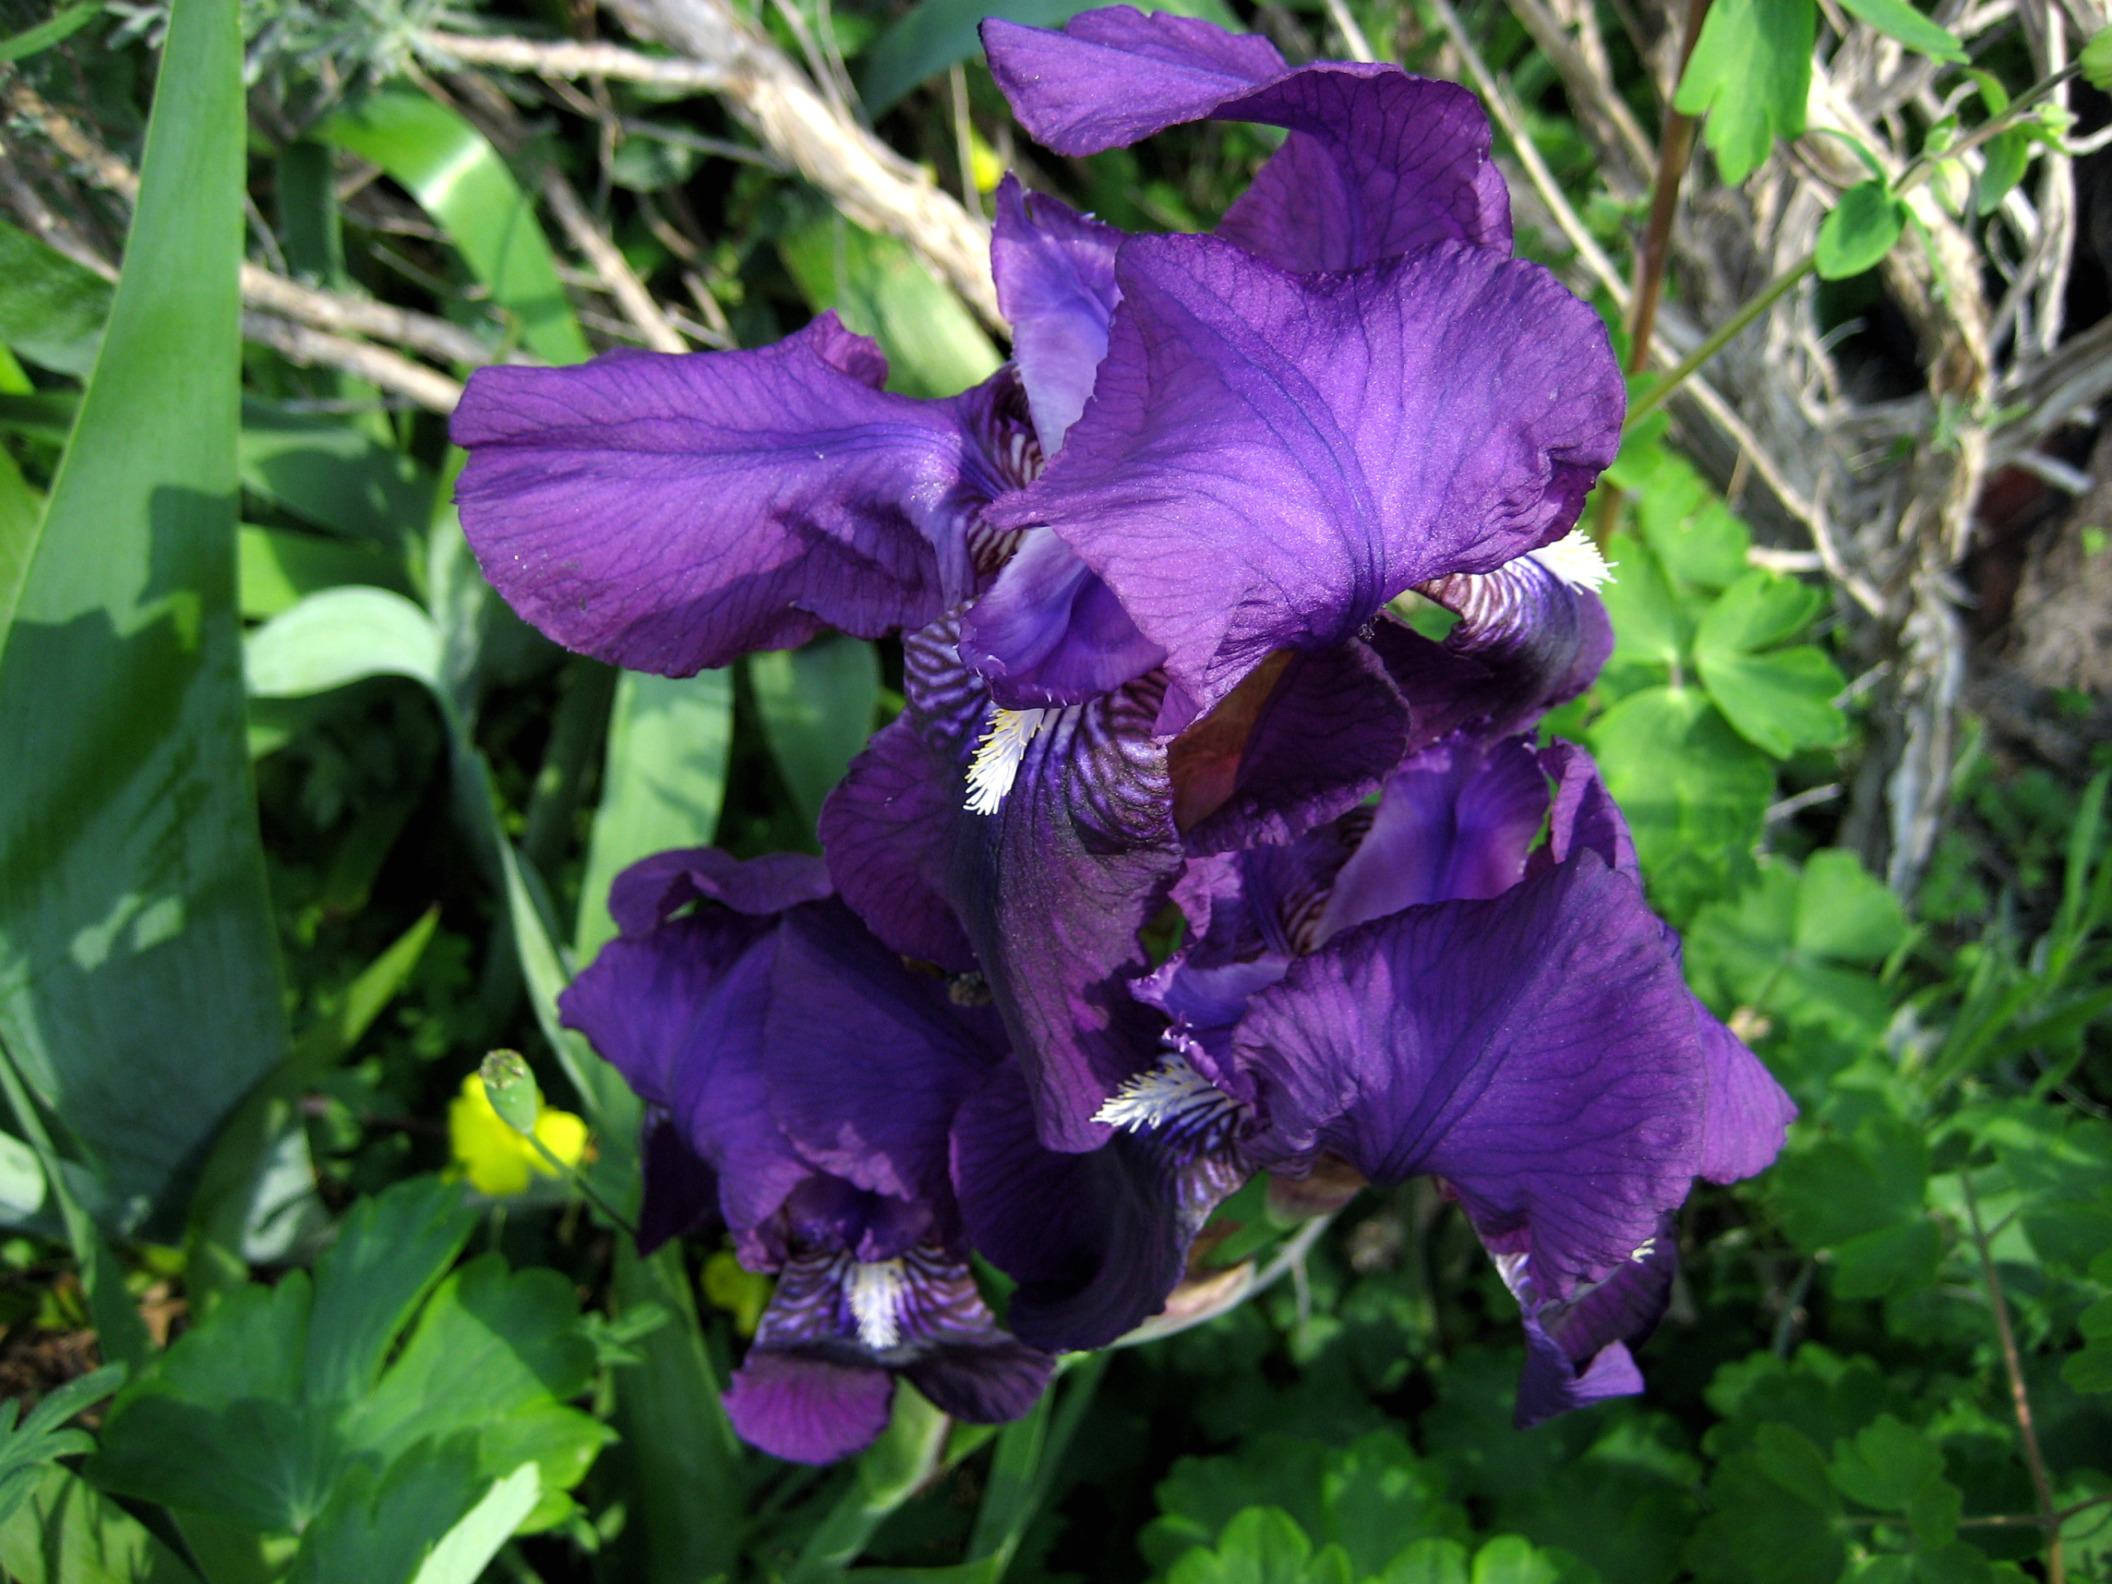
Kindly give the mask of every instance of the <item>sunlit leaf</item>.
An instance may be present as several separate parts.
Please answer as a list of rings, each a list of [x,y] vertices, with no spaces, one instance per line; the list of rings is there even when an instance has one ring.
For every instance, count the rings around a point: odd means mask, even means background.
[[[834,214],[826,214],[779,238],[779,252],[813,308],[834,309],[850,329],[874,337],[889,360],[888,388],[923,398],[951,395],[983,380],[999,365],[999,353],[964,304],[900,240],[871,233]]]
[[[0,1031],[28,1080],[62,1117],[109,1193],[107,1215],[119,1225],[172,1221],[199,1152],[233,1104],[284,1052],[284,1017],[243,725],[234,577],[244,122],[238,18],[233,0],[177,0],[159,77],[126,263],[92,379],[54,486],[0,667],[0,728],[9,770],[0,787]]]
[[[1702,135],[1726,183],[1742,183],[1771,154],[1775,138],[1795,138],[1804,130],[1816,22],[1816,0],[1719,0],[1711,8],[1675,96],[1675,107],[1686,115],[1707,116]]]
[[[555,261],[529,199],[488,141],[456,113],[424,95],[391,87],[376,93],[327,120],[315,133],[383,167],[441,225],[494,302],[518,318],[525,345],[551,363],[581,362],[591,353],[557,275]]]
[[[1908,220],[1905,202],[1893,196],[1884,180],[1872,179],[1847,189],[1821,225],[1815,251],[1817,273],[1824,279],[1833,280],[1854,276],[1877,265],[1898,241]]]

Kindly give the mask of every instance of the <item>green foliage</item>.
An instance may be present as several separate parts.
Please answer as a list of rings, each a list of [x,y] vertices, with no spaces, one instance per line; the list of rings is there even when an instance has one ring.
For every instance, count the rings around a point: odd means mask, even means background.
[[[871,643],[831,634],[796,650],[752,655],[746,662],[747,673],[774,761],[810,827],[828,794],[872,733],[880,686],[879,665]]]
[[[545,1528],[572,1511],[568,1496],[609,1436],[601,1422],[569,1404],[590,1382],[594,1360],[569,1286],[551,1270],[509,1274],[501,1257],[487,1254],[446,1275],[474,1225],[457,1186],[416,1177],[355,1208],[315,1271],[236,1291],[119,1396],[90,1470],[100,1487],[261,1535],[301,1535],[295,1577],[336,1578],[376,1533],[401,1549],[401,1579],[499,1483],[530,1466],[538,1475],[507,1489],[532,1491],[514,1523]]]
[[[0,719],[7,721],[9,769],[0,794],[0,1039],[38,1097],[61,1112],[90,1169],[98,1220],[125,1229],[174,1221],[192,1164],[241,1094],[281,1057],[286,1032],[242,722],[234,582],[242,109],[233,0],[187,0],[172,26],[143,162],[145,184],[107,331],[57,476],[0,659]]]
[[[1904,201],[1894,196],[1883,179],[1872,179],[1850,188],[1828,214],[1821,227],[1816,248],[1816,268],[1822,278],[1832,280],[1857,275],[1879,263],[1901,237],[1909,216]]]
[[[1708,115],[1702,135],[1727,183],[1741,183],[1770,155],[1775,137],[1793,138],[1803,133],[1817,8],[1812,0],[1719,0],[1710,10],[1674,99],[1675,108],[1687,115]]]
[[[557,277],[555,262],[529,201],[491,145],[456,113],[419,93],[387,88],[340,113],[319,129],[319,135],[376,163],[404,186],[449,234],[475,277],[518,324],[520,340],[546,360],[558,364],[585,360],[590,350]]]
[[[10,1518],[39,1485],[48,1466],[58,1459],[93,1449],[93,1441],[84,1431],[59,1428],[69,1420],[117,1390],[126,1373],[123,1365],[110,1365],[70,1382],[43,1400],[18,1425],[17,1418],[21,1405],[12,1400],[0,1405],[0,1531],[4,1531]]]
[[[888,389],[920,397],[947,396],[982,381],[1001,361],[989,338],[964,305],[900,241],[866,231],[830,211],[779,237],[778,248],[788,269],[815,310],[833,309],[849,329],[875,338],[889,362]]]

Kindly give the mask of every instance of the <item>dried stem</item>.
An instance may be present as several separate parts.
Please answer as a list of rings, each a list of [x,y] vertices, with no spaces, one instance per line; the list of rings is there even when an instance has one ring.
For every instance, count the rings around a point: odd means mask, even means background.
[[[2009,1310],[1968,1172],[1959,1174],[1973,1238],[1991,1302],[2014,1409],[2039,1510],[2039,1522],[2045,1535],[2048,1584],[2065,1584],[2065,1561],[2060,1530],[2065,1515],[2056,1510],[2038,1441]]]
[[[472,333],[439,318],[367,299],[309,288],[245,260],[241,268],[241,293],[247,305],[329,334],[312,346],[351,345],[334,339],[344,333],[363,335],[410,349],[440,361],[476,367],[493,361],[493,352]],[[128,164],[47,103],[19,79],[6,89],[9,106],[37,126],[57,150],[78,165],[95,183],[131,203],[137,200],[140,179]],[[60,249],[87,267],[114,279],[114,272],[105,261],[90,262],[77,245]],[[31,219],[32,229],[59,245],[48,227]],[[310,357],[305,362],[332,362],[330,357]]]
[[[562,173],[553,164],[544,172],[543,195],[568,238],[591,265],[628,320],[653,350],[680,354],[690,349],[622,254],[602,232]]]
[[[1673,109],[1666,110],[1652,193],[1651,209],[1645,230],[1630,315],[1631,347],[1628,372],[1635,375],[1647,369],[1660,299],[1670,255],[1671,233],[1681,184],[1690,159],[1696,124],[1695,118]],[[1710,5],[1710,0],[1690,0],[1680,59],[1680,75],[1684,74]]]
[[[502,66],[556,78],[598,75],[720,93],[768,150],[785,159],[859,225],[900,238],[938,272],[991,326],[1004,327],[988,265],[989,229],[928,176],[830,101],[795,63],[717,0],[609,0],[610,8],[634,36],[668,45],[687,59],[678,63],[599,45],[544,44],[522,39],[472,39],[442,32],[421,35],[429,47],[463,61]]]
[[[356,376],[441,415],[452,413],[463,389],[455,380],[382,347],[347,339],[260,313],[246,311],[241,318],[244,338],[269,347],[298,365],[333,367]]]

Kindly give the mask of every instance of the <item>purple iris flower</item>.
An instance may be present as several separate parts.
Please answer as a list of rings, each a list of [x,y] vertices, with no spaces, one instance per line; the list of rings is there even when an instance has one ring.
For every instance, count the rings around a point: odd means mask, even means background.
[[[1007,186],[992,251],[1000,298],[1015,326],[1017,363],[961,397],[923,402],[884,393],[885,361],[828,316],[763,352],[607,356],[580,368],[479,370],[455,416],[454,437],[472,453],[457,492],[466,529],[488,576],[520,611],[564,644],[634,668],[680,673],[803,640],[824,623],[865,636],[921,626],[965,604],[961,652],[1008,711],[1079,704],[1163,668],[1154,734],[1173,736],[1275,653],[1339,645],[1409,586],[1457,573],[1483,573],[1562,536],[1617,444],[1624,388],[1598,318],[1541,268],[1510,257],[1507,209],[1479,109],[1463,90],[1382,67],[1324,65],[1289,72],[1266,41],[1119,9],[1076,18],[1062,34],[991,24],[993,63],[1031,129],[1072,147],[1044,124],[1075,111],[1059,84],[1132,109],[1086,139],[1099,148],[1205,113],[1276,122],[1292,134],[1217,237],[1130,237]],[[1066,64],[1082,47],[1095,57],[1083,80]]]
[[[1662,1315],[1675,1255],[1668,1220],[1697,1176],[1728,1183],[1760,1170],[1777,1152],[1795,1108],[1754,1056],[1685,989],[1676,937],[1645,906],[1631,842],[1587,755],[1563,743],[1537,753],[1523,736],[1488,741],[1463,731],[1410,760],[1378,801],[1288,844],[1203,859],[1183,880],[1184,903],[1204,923],[1198,938],[1136,989],[1173,1019],[1166,1059],[1111,1098],[1100,1116],[1143,1135],[1212,1126],[1247,1163],[1296,1176],[1330,1157],[1381,1186],[1434,1174],[1461,1203],[1521,1305],[1530,1348],[1517,1411],[1522,1424],[1641,1386],[1630,1352]]]
[[[744,1439],[783,1458],[821,1463],[860,1449],[885,1427],[897,1375],[910,1381],[944,1411],[977,1423],[1017,1419],[1040,1395],[1053,1361],[998,1326],[972,1278],[950,1164],[955,1115],[999,1061],[938,979],[914,977],[835,901],[820,862],[790,854],[743,863],[706,848],[649,858],[618,877],[610,902],[621,931],[561,999],[565,1022],[584,1031],[649,1104],[642,1243],[697,1226],[716,1204],[746,1265],[778,1276],[754,1343],[725,1396],[729,1416]]]

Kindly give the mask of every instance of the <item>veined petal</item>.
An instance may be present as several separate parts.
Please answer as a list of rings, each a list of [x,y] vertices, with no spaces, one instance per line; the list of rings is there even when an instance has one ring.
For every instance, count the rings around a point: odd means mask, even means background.
[[[1418,585],[1418,591],[1462,617],[1444,643],[1448,652],[1474,658],[1489,668],[1488,681],[1472,691],[1472,704],[1490,736],[1521,730],[1555,707],[1581,694],[1595,680],[1614,644],[1611,625],[1596,590],[1609,576],[1606,564],[1582,533],[1573,529],[1561,539],[1484,574],[1459,573]]]
[[[994,76],[1023,126],[1042,145],[1064,155],[1083,155],[1133,143],[1164,128],[1210,115],[1218,106],[1284,74],[1288,67],[1274,45],[1257,34],[1235,34],[1199,20],[1117,6],[1080,13],[1059,32],[1029,27],[993,17],[982,24],[981,33]]]
[[[911,972],[844,907],[806,909],[786,920],[778,940],[767,1032],[772,1059],[765,1075],[773,1115],[800,1152],[817,1166],[870,1192],[938,1204],[950,1198],[948,1141],[956,1109],[1001,1058],[948,1000],[942,980]]]
[[[978,575],[968,529],[979,506],[1010,485],[1004,466],[1008,371],[963,396],[926,403],[879,390],[886,368],[874,345],[826,315],[770,349],[678,355],[620,354],[570,368],[492,367],[476,372],[453,419],[452,436],[471,453],[456,490],[465,530],[489,580],[526,619],[564,646],[636,669],[683,676],[753,650],[798,645],[826,623],[868,638],[929,620],[973,590]]]
[[[1255,1072],[1272,1132],[1256,1146],[1294,1155],[1326,1146],[1382,1186],[1425,1171],[1450,1182],[1485,1235],[1527,1233],[1543,1293],[1558,1300],[1617,1269],[1684,1197],[1701,1160],[1709,1078],[1695,1005],[1662,929],[1633,883],[1588,852],[1489,901],[1458,901],[1411,909],[1348,933],[1293,965],[1281,984],[1257,994],[1235,1037],[1235,1055]]]
[[[1114,594],[1065,541],[1048,532],[1029,532],[985,593],[965,612],[961,625],[960,657],[988,681],[994,702],[1014,710],[1083,703],[1157,667],[1165,653],[1139,631]]]
[[[1346,269],[1434,242],[1457,239],[1509,252],[1508,197],[1492,161],[1487,120],[1473,96],[1457,85],[1416,78],[1391,65],[1325,62],[1291,71],[1268,41],[1185,18],[1118,7],[1082,13],[1057,32],[990,20],[982,31],[994,75],[1030,135],[1056,152],[1077,156],[1131,143],[1172,125],[1202,119],[1256,122],[1285,128],[1292,134],[1227,216],[1219,232],[1288,269]]]
[[[1010,784],[989,812],[986,798],[969,808],[969,772],[992,707],[979,679],[959,663],[952,626],[944,623],[905,637],[905,687],[909,706],[886,748],[855,760],[823,822],[824,843],[832,858],[848,839],[847,897],[882,939],[904,950],[901,913],[873,878],[880,872],[868,859],[885,794],[874,782],[884,773],[891,786],[908,777],[912,743],[924,752],[924,787],[951,787],[944,896],[985,975],[1012,1049],[1026,1067],[1041,1135],[1054,1149],[1091,1150],[1108,1136],[1090,1117],[1114,1087],[1155,1057],[1159,1021],[1127,995],[1126,982],[1149,965],[1138,934],[1163,904],[1181,862],[1163,750],[1148,734],[1159,696],[1155,682],[1138,683],[1045,719],[1019,752]],[[937,802],[921,789],[897,799],[920,809]]]
[[[886,1369],[755,1347],[732,1377],[723,1401],[736,1433],[748,1443],[787,1461],[826,1464],[861,1450],[875,1441],[888,1422],[894,1390],[893,1378]]]
[[[1009,172],[997,190],[991,261],[1000,304],[1013,329],[1014,349],[1043,455],[1054,455],[1086,403],[1107,344],[1108,323],[1117,299],[1113,261],[1122,232],[1073,211],[1054,197],[1028,193]]]
[[[1647,1340],[1664,1314],[1677,1264],[1676,1237],[1668,1217],[1657,1233],[1603,1280],[1581,1286],[1567,1302],[1550,1301],[1539,1290],[1529,1252],[1492,1252],[1505,1281],[1519,1301],[1527,1343],[1527,1358],[1517,1394],[1514,1421],[1522,1430],[1553,1416],[1615,1396],[1639,1393],[1644,1383],[1630,1351]]]
[[[1539,760],[1526,738],[1511,738],[1489,746],[1458,735],[1415,756],[1389,779],[1368,831],[1336,877],[1315,937],[1318,944],[1351,927],[1419,904],[1495,897],[1519,881],[1548,807],[1548,792]]]
[[[1231,207],[1216,232],[1286,269],[1302,272],[1348,269],[1445,241],[1460,240],[1508,255],[1512,239],[1508,192],[1492,157],[1488,120],[1477,98],[1457,84],[1413,76],[1391,66],[1326,63],[1307,67],[1218,108],[1212,119],[1253,121],[1288,128],[1290,136]]]
[[[1125,241],[1116,266],[1122,293],[1094,395],[1059,455],[1035,483],[997,503],[988,516],[996,527],[1049,526],[1103,579],[1144,636],[1164,649],[1172,687],[1155,729],[1170,736],[1214,704],[1276,649],[1321,649],[1348,640],[1402,590],[1452,573],[1488,571],[1568,531],[1594,478],[1613,457],[1626,396],[1598,317],[1539,267],[1455,243],[1341,274],[1294,277],[1212,237],[1162,236]]]

